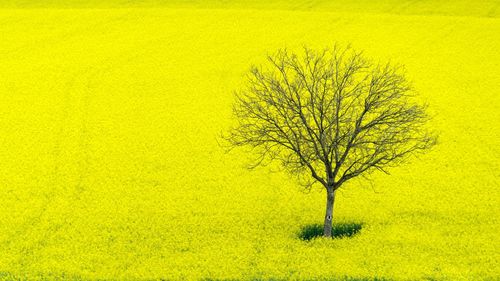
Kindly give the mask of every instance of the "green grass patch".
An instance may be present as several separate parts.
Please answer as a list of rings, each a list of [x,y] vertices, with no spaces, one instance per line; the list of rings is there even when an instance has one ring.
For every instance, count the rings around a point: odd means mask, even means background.
[[[360,231],[362,227],[362,223],[350,222],[341,222],[339,223],[334,223],[332,227],[332,238],[337,239],[335,238],[340,238],[351,237],[355,235]],[[308,241],[314,238],[323,236],[323,225],[319,224],[310,224],[312,225],[307,225],[302,228],[298,235],[301,240]]]

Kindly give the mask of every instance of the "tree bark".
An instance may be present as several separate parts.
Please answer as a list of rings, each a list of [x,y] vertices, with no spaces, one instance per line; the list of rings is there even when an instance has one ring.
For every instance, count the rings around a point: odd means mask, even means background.
[[[324,225],[323,236],[326,237],[332,237],[332,227],[333,211],[335,195],[335,191],[334,191],[333,187],[328,187],[327,190],[327,197],[326,212],[325,216]]]

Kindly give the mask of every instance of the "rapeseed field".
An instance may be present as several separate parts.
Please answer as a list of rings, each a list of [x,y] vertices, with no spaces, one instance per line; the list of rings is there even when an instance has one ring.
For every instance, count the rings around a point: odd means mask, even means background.
[[[211,279],[252,280],[494,280],[500,279],[499,223],[500,205],[500,1],[446,1],[280,1],[64,1],[2,1],[0,15],[0,280],[188,280]],[[226,155],[218,143],[218,135],[231,124],[233,95],[252,64],[263,64],[266,55],[281,48],[300,49],[304,44],[318,49],[336,44],[350,44],[372,58],[406,65],[406,74],[433,116],[432,127],[440,133],[439,143],[431,152],[386,174],[374,174],[370,181],[362,179],[348,183],[337,193],[334,221],[362,225],[358,234],[340,239],[299,240],[302,227],[323,222],[326,192],[318,186],[306,191],[292,178],[269,167],[249,171],[244,167],[250,156],[239,150]]]

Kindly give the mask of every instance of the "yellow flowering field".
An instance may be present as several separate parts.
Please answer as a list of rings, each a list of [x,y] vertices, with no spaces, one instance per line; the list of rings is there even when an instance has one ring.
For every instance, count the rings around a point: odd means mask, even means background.
[[[201,279],[262,280],[500,280],[500,199],[500,1],[408,1],[247,1],[79,1],[31,0],[0,3],[0,280],[197,280]],[[319,186],[304,191],[293,178],[267,167],[249,171],[244,167],[250,155],[238,150],[228,154],[218,145],[218,135],[231,124],[233,91],[239,88],[251,64],[262,64],[266,55],[284,47],[295,51],[305,45],[317,48],[332,46],[335,42],[363,50],[368,57],[405,64],[408,76],[423,101],[428,101],[434,129],[440,133],[439,143],[431,152],[386,174],[374,174],[371,180],[351,181],[337,193],[334,221],[361,223],[360,233],[348,238],[303,240],[297,238],[302,227],[323,221],[326,194]]]

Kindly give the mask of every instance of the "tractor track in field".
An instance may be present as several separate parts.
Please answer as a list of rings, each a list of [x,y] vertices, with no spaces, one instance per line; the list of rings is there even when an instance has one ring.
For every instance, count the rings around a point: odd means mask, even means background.
[[[61,108],[59,121],[61,120],[55,141],[51,152],[53,161],[53,166],[50,175],[52,183],[37,214],[25,220],[21,225],[5,242],[3,246],[8,248],[12,241],[20,239],[20,237],[27,235],[41,224],[44,216],[52,203],[57,196],[57,194],[64,190],[64,184],[59,181],[63,177],[61,169],[61,155],[63,151],[62,143],[70,121],[69,118],[70,114],[68,109],[71,107],[72,101],[71,91],[65,91]],[[28,247],[21,249],[20,255],[19,259],[14,263],[24,265],[30,253],[32,253],[34,249],[42,245],[46,239],[49,231],[44,231],[44,236],[37,236],[37,241],[33,243]],[[65,85],[70,89],[74,88],[77,83],[77,78],[80,74],[85,73],[85,69],[73,74],[72,78]],[[57,232],[62,226],[60,223],[52,226],[49,232]]]
[[[85,94],[82,98],[82,104],[86,109],[90,104],[90,92],[88,88],[90,84],[90,77],[93,67],[86,67],[78,71],[74,72],[70,79],[65,84],[65,90],[62,100],[62,105],[59,112],[61,122],[57,131],[55,141],[51,151],[53,162],[54,163],[50,173],[51,181],[52,182],[39,209],[36,214],[25,219],[23,223],[10,235],[3,241],[0,242],[2,248],[9,248],[13,242],[24,238],[20,238],[29,234],[43,222],[43,218],[49,208],[53,203],[59,192],[64,192],[67,188],[60,180],[63,176],[61,169],[61,159],[64,148],[62,147],[63,139],[68,133],[68,128],[71,121],[71,115],[70,108],[75,107],[75,97],[72,93],[72,89],[77,88],[79,78],[87,76],[88,85]],[[81,32],[90,31],[94,28],[102,28],[109,25],[115,24],[120,21],[126,19],[127,14],[114,19],[111,21],[101,21],[97,24],[75,29],[70,32],[66,32],[64,37],[54,37],[49,40],[42,40],[30,43],[10,52],[2,53],[0,55],[15,54],[33,46],[49,48],[53,44],[62,40],[68,41],[81,36]],[[19,258],[12,263],[22,265],[26,264],[26,260],[34,250],[44,245],[51,234],[56,232],[63,227],[63,223],[52,224],[42,235],[37,237],[37,241],[35,241],[28,247],[21,248]],[[86,118],[83,118],[80,125],[79,144],[84,149],[88,144],[87,135]],[[82,186],[83,182],[83,175],[88,169],[88,154],[84,159],[85,164],[80,166],[80,173],[76,190],[75,195],[79,195],[83,190]],[[89,110],[82,109],[85,115]],[[87,151],[87,148],[81,151]]]
[[[45,199],[39,212],[35,215],[26,219],[17,230],[2,243],[2,247],[10,247],[12,243],[36,230],[44,220],[44,216],[54,203],[56,198],[61,197],[59,192],[63,192],[65,202],[70,206],[78,205],[82,193],[86,191],[85,187],[92,162],[90,153],[91,143],[89,123],[90,119],[89,109],[92,104],[93,90],[98,87],[98,78],[104,76],[111,70],[126,66],[126,64],[114,65],[113,61],[127,56],[126,51],[109,57],[95,64],[100,66],[88,66],[74,73],[70,80],[66,82],[66,88],[71,90],[65,91],[63,98],[63,104],[60,111],[61,121],[55,142],[51,153],[54,160],[54,165],[51,172],[52,182],[51,189],[45,195]],[[65,162],[61,160],[63,149],[62,144],[71,121],[72,108],[77,109],[82,113],[73,123],[77,123],[77,135],[78,151],[82,153],[77,160],[77,182],[69,187],[59,179],[65,178],[60,166]],[[55,236],[68,222],[67,218],[71,214],[72,208],[64,211],[60,221],[51,221],[49,228],[37,230],[43,235],[38,235],[36,241],[31,242],[29,246],[20,250],[19,257],[13,263],[19,265],[29,265],[31,260],[36,259],[35,252],[49,243],[51,238]],[[129,57],[125,62],[129,62],[146,53],[149,48],[143,48]],[[74,95],[72,89],[83,89],[81,97]],[[165,36],[158,36],[145,43],[150,43],[165,38]]]
[[[61,123],[53,149],[52,153],[54,161],[54,165],[52,171],[53,184],[50,191],[46,194],[45,199],[40,212],[35,216],[28,219],[24,222],[21,228],[16,231],[8,241],[14,241],[16,237],[29,234],[31,230],[36,229],[42,223],[47,211],[55,204],[56,200],[62,196],[67,200],[73,201],[81,195],[85,190],[85,185],[84,181],[88,174],[88,169],[91,164],[89,158],[89,151],[88,109],[91,103],[91,80],[99,74],[91,67],[87,67],[73,74],[72,79],[67,84],[69,89],[73,89],[77,88],[79,78],[84,77],[82,80],[87,82],[82,95],[78,100],[77,96],[71,94],[71,90],[65,92],[63,105],[61,109]],[[69,186],[60,178],[64,178],[64,173],[60,170],[64,162],[60,160],[63,149],[61,145],[69,127],[71,123],[70,109],[74,109],[79,108],[82,113],[75,121],[78,129],[77,139],[78,151],[83,153],[76,159],[71,159],[77,162],[77,178],[76,183]],[[67,223],[66,218],[70,214],[71,210],[63,212],[62,221],[51,221],[50,226],[47,228],[38,230],[44,234],[37,236],[36,241],[31,242],[30,246],[22,249],[19,258],[15,263],[23,265],[29,263],[29,258],[35,258],[31,254],[42,247],[49,242],[50,238],[58,232]]]

